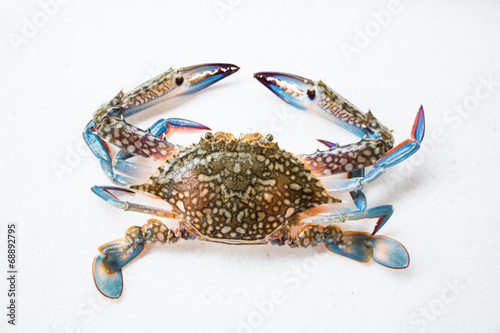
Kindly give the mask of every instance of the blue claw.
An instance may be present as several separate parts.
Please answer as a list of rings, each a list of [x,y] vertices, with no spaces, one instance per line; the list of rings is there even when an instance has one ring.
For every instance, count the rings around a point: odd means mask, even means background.
[[[409,255],[406,249],[403,245],[396,241],[392,239],[386,237],[380,236],[376,236],[371,239],[371,242],[374,250],[373,257],[372,257],[374,261],[382,265],[390,268],[401,269],[408,267],[410,260]]]
[[[102,262],[102,255],[100,254],[94,258],[93,267],[93,276],[94,282],[97,288],[104,296],[109,298],[116,299],[120,297],[122,293],[123,287],[123,278],[121,269],[112,273],[107,273],[104,269]]]
[[[144,83],[127,94],[121,92],[111,101],[102,105],[95,113],[93,119],[85,128],[83,135],[85,141],[95,156],[110,165],[103,165],[104,172],[113,180],[112,159],[111,154],[105,142],[94,132],[97,127],[101,132],[105,126],[108,131],[117,128],[116,119],[114,124],[103,125],[103,120],[110,116],[126,118],[151,107],[165,100],[199,91],[238,71],[239,67],[235,65],[222,63],[218,64],[214,63],[184,67],[176,70],[171,69]],[[205,125],[185,120],[173,118],[170,125],[176,126],[208,129]],[[156,130],[164,132],[168,130],[168,123],[160,122],[155,123]],[[131,158],[131,154],[125,151],[120,151],[117,159],[124,159]],[[140,130],[129,126],[131,130],[143,134]],[[123,148],[125,144],[119,143],[118,147]]]
[[[274,72],[260,72],[254,74],[254,77],[277,96],[287,103],[302,110],[309,110],[317,113],[333,121],[341,127],[360,137],[377,138],[382,137],[390,142],[392,139],[392,134],[386,137],[385,128],[380,127],[381,133],[369,130],[360,124],[366,121],[366,115],[362,114],[356,107],[336,93],[321,81],[315,81],[293,74]]]
[[[194,93],[211,85],[225,78],[239,70],[238,66],[232,64],[222,63],[213,63],[211,64],[195,65],[178,69],[178,73],[182,78],[183,82],[179,87],[181,91],[180,95],[185,95]]]
[[[260,72],[254,74],[254,78],[255,78],[280,98],[291,105],[303,110],[313,109],[313,104],[307,95],[307,91],[314,86],[315,82],[300,76],[291,74],[274,72]]]
[[[166,74],[170,75],[171,82],[168,89],[164,89],[158,96],[143,103],[125,108],[120,111],[121,116],[126,118],[138,112],[142,111],[166,100],[179,96],[191,94],[201,90],[225,78],[239,70],[238,66],[231,64],[220,63],[222,64],[203,64],[180,68],[175,70],[171,69],[165,73],[151,80],[156,80]],[[140,89],[140,87],[135,89]]]

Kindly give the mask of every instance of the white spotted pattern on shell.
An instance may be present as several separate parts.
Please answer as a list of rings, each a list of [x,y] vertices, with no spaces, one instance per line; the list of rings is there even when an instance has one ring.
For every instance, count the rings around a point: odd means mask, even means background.
[[[175,213],[180,220],[188,223],[202,235],[215,239],[238,240],[261,240],[278,229],[292,224],[299,213],[321,204],[340,202],[327,194],[324,188],[303,163],[291,154],[279,148],[277,144],[264,139],[261,134],[247,134],[238,139],[227,133],[218,132],[213,135],[211,133],[197,143],[175,155],[163,165],[148,183],[131,187],[155,195],[170,203]]]

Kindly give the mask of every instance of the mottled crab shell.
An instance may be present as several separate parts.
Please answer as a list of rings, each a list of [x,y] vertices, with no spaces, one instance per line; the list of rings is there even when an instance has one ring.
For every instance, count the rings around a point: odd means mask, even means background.
[[[146,184],[132,186],[132,188],[150,193],[163,199],[172,205],[173,210],[180,220],[188,223],[202,235],[212,239],[233,242],[262,240],[278,229],[292,224],[299,213],[318,205],[340,201],[328,195],[325,189],[299,159],[279,148],[277,144],[266,139],[260,134],[247,134],[238,139],[229,133],[218,132],[213,135],[209,133],[197,143],[187,148],[168,160]]]

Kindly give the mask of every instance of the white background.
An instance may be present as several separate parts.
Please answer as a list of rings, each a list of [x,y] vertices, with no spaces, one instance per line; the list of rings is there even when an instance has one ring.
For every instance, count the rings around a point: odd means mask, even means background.
[[[54,6],[49,0],[35,1],[3,1],[0,9],[1,173],[1,270],[5,271],[5,226],[14,221],[18,226],[18,315],[16,328],[6,324],[7,281],[1,277],[0,299],[2,304],[0,331],[25,332],[304,332],[361,332],[500,332],[498,185],[500,97],[500,1],[403,1],[392,6],[388,1],[175,1],[128,1],[72,1]],[[411,265],[407,270],[393,271],[373,263],[361,264],[326,251],[323,247],[296,249],[261,246],[231,246],[186,241],[173,246],[149,247],[141,257],[125,268],[123,298],[111,301],[99,295],[92,281],[91,264],[99,245],[120,237],[129,226],[144,224],[148,216],[116,210],[91,193],[90,186],[111,184],[83,143],[81,132],[95,109],[122,89],[128,90],[171,66],[179,67],[208,62],[232,62],[242,69],[229,78],[193,96],[169,102],[132,120],[145,127],[161,116],[190,118],[213,128],[238,134],[257,131],[272,132],[281,146],[295,153],[312,152],[321,147],[315,138],[348,143],[357,139],[328,121],[286,105],[251,77],[255,71],[282,71],[322,80],[365,111],[369,109],[394,132],[397,143],[408,138],[418,106],[424,104],[427,124],[424,148],[366,189],[369,205],[393,204],[396,212],[381,233],[401,241],[411,253]],[[199,131],[174,136],[170,139],[185,145],[198,140]],[[357,221],[345,227],[352,230],[371,230],[374,221]],[[282,296],[273,303],[275,293]]]

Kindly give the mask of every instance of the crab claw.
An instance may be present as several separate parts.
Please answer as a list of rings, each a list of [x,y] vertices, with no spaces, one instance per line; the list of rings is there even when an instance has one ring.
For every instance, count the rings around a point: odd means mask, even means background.
[[[334,122],[354,134],[360,138],[375,139],[379,140],[390,149],[394,143],[394,139],[390,131],[374,117],[370,112],[366,113],[362,112],[355,106],[321,81],[315,81],[292,74],[273,72],[260,72],[254,74],[254,77],[284,101],[300,109],[314,112]]]
[[[109,105],[100,106],[104,113],[115,117],[119,115],[125,118],[137,113],[164,101],[173,98],[194,93],[207,87],[229,76],[239,70],[238,66],[231,64],[219,63],[221,64],[212,63],[214,64],[202,64],[174,69],[170,68],[167,72],[161,74],[137,87],[127,94],[119,93],[115,99],[122,106],[115,111],[111,111]],[[94,116],[94,121],[100,117],[102,113],[98,110]]]
[[[212,63],[210,64],[203,64],[180,68],[177,70],[176,83],[178,86],[178,95],[185,95],[193,93],[205,88],[225,78],[239,70],[238,66],[232,64],[220,63]]]
[[[315,82],[297,75],[275,72],[259,72],[254,74],[254,78],[255,78],[280,98],[291,105],[303,110],[313,109],[314,90]],[[310,95],[312,95],[312,100]]]

